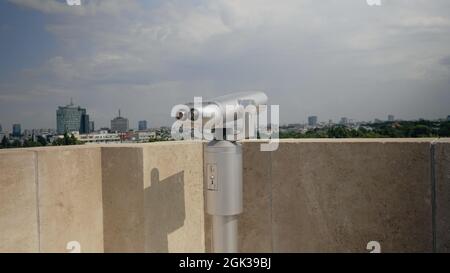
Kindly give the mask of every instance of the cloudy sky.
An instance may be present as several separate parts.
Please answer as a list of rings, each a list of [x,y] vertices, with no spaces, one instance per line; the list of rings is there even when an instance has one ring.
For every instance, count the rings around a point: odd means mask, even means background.
[[[87,108],[97,127],[107,126],[120,108],[133,127],[137,127],[137,120],[148,119],[150,126],[171,125],[170,111],[173,105],[192,100],[195,95],[209,97],[237,91],[262,90],[268,94],[272,104],[280,104],[281,123],[304,122],[308,115],[318,115],[321,121],[336,120],[343,116],[360,120],[385,119],[389,113],[403,119],[432,118],[446,117],[450,112],[450,0],[382,0],[382,6],[369,6],[365,0],[158,0],[81,0],[82,6],[68,6],[65,1],[47,0],[0,0],[0,125],[9,130],[12,123],[21,123],[23,128],[55,128],[57,106],[67,104],[72,96],[75,103]]]

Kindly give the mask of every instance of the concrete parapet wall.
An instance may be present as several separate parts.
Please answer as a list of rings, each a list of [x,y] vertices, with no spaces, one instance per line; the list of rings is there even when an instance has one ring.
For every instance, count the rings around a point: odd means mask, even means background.
[[[110,146],[102,148],[104,217],[105,252],[205,252],[204,221],[203,177],[203,151],[201,143],[177,142],[124,146]]]
[[[258,251],[262,241],[271,246],[268,251],[281,252],[365,252],[368,241],[379,241],[383,252],[429,252],[433,250],[432,234],[430,142],[394,142],[368,141],[364,142],[334,141],[289,141],[281,144],[278,150],[269,154],[259,151],[259,146],[252,143],[246,145],[247,155],[252,154],[255,159],[262,161],[266,168],[260,168],[257,162],[250,162],[246,165],[244,183],[252,186],[245,186],[246,203],[248,219],[241,221],[241,243],[242,251]],[[258,183],[262,183],[260,196],[255,196],[255,187],[259,189]],[[255,236],[254,225],[260,230],[270,230]],[[262,206],[271,209],[257,210]]]
[[[72,251],[93,252],[103,252],[103,232],[101,182],[101,160],[100,147],[79,147],[45,148],[11,150],[0,151],[0,237],[0,252],[68,252],[68,245]]]
[[[143,155],[142,148],[124,147],[102,147],[102,166],[103,174],[102,178],[103,198],[104,245],[105,252],[142,252],[145,250],[144,223],[144,216]]]
[[[37,201],[35,153],[27,151],[15,151],[6,153],[4,152],[0,153],[0,252],[39,252]]]
[[[100,148],[73,148],[71,149],[61,149],[56,152],[49,150],[41,150],[37,151],[39,221],[40,247],[40,252],[65,252],[69,241],[79,242],[82,252],[103,252],[103,231],[102,186],[101,182],[102,174]]]
[[[239,247],[241,252],[367,252],[366,246],[369,241],[380,242],[382,252],[450,252],[450,141],[430,139],[353,139],[337,140],[323,139],[319,140],[281,140],[278,151],[260,152],[260,142],[243,141],[244,171],[244,212],[239,218]],[[167,142],[149,144],[64,146],[0,151],[0,252],[69,252],[66,248],[70,241],[80,242],[82,252],[202,252],[211,250],[211,226],[209,216],[205,214],[203,187],[203,142]]]
[[[441,252],[450,253],[450,140],[443,141],[438,141],[435,145],[433,151],[433,161],[434,171],[433,169],[434,189],[435,201],[433,217],[433,222],[435,230],[435,247],[437,252]]]

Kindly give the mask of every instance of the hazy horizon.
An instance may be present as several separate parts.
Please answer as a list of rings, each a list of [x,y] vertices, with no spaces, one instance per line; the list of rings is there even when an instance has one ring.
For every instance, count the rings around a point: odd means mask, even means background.
[[[280,124],[305,122],[308,116],[316,114],[321,122],[333,119],[336,123],[342,116],[359,120],[387,119],[389,113],[402,120],[446,118],[450,113],[450,0],[382,0],[382,6],[369,6],[365,0],[286,0],[280,1],[258,0],[220,0],[214,1],[198,0],[156,1],[81,0],[82,6],[68,6],[64,0],[10,0],[0,2],[0,123],[4,130],[11,130],[12,123],[20,123],[23,128],[56,128],[56,107],[67,105],[72,97],[75,104],[86,108],[97,128],[110,126],[109,121],[116,116],[118,109],[130,120],[130,128],[136,128],[138,120],[147,120],[149,128],[172,124],[170,112],[173,105],[193,100],[194,95],[209,98],[232,92],[259,90],[267,93],[271,104],[280,104]]]

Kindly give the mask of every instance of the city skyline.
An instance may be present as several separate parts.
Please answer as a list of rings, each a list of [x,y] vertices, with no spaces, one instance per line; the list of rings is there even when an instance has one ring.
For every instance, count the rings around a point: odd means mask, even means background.
[[[397,118],[396,116],[389,114],[383,118],[374,118],[370,120],[358,120],[353,118],[345,117],[341,117],[335,120],[323,118],[323,119],[316,115],[312,115],[308,116],[306,120],[302,121],[293,122],[287,123],[280,123],[279,125],[280,127],[299,124],[302,125],[314,126],[324,124],[329,124],[331,123],[336,125],[340,124],[359,123],[369,123],[384,122],[407,121],[416,121],[424,119],[422,118],[414,119],[410,119],[410,120]],[[115,116],[109,121],[109,126],[95,127],[99,129],[90,130],[90,133],[95,131],[99,131],[107,128],[112,130],[111,121],[119,117],[125,118],[128,122],[128,130],[139,131],[143,131],[151,129],[155,129],[163,127],[170,127],[170,125],[163,125],[155,127],[147,127],[148,121],[146,120],[138,120],[135,125],[130,126],[129,124],[135,124],[130,122],[128,118],[124,117],[120,114],[119,116]],[[57,131],[57,121],[54,127],[25,127],[21,130],[53,130]],[[12,133],[14,125],[18,125],[22,128],[22,123],[17,123],[11,124],[11,129],[7,127],[0,123],[0,132],[7,132]],[[450,114],[445,117],[441,117],[434,119],[428,119],[431,120],[435,120],[450,121]],[[89,122],[89,128],[92,128],[91,125],[93,126],[95,121],[91,120]],[[142,121],[145,125],[145,129],[141,129],[140,127]],[[316,120],[311,124],[310,120],[312,117]]]
[[[303,120],[287,123],[280,123],[280,126],[285,126],[291,124],[307,124],[310,126],[314,126],[318,124],[323,123],[345,124],[351,122],[368,122],[385,121],[404,120],[402,119],[397,119],[397,117],[391,114],[387,114],[386,117],[376,117],[369,120],[359,120],[349,117],[340,117],[335,120],[330,118],[321,118],[316,115],[308,115],[305,120]],[[135,123],[130,122],[128,118],[122,116],[121,109],[118,109],[118,115],[113,116],[108,125],[98,127],[99,129],[104,128],[108,128],[112,130],[111,122],[118,118],[125,118],[128,124],[127,126],[129,130],[140,130],[140,124],[144,122],[146,130],[150,128],[147,128],[147,120],[143,120],[138,118],[136,125],[128,126]],[[77,105],[73,102],[73,98],[70,98],[70,102],[65,106],[58,106],[58,110],[65,107],[73,107],[82,109],[85,113],[88,110],[85,106],[84,109],[81,105]],[[57,130],[58,124],[57,117],[56,120],[56,127],[27,127],[23,130],[48,129],[53,129]],[[447,115],[447,117],[440,117],[432,120],[449,120],[450,115]],[[93,124],[94,120],[89,120],[89,115],[85,115],[88,117],[88,126],[90,129]],[[170,127],[170,125],[169,124],[151,128],[167,127]],[[11,124],[11,128],[12,127],[17,124],[22,126],[22,122]],[[12,132],[12,130],[9,130],[4,126],[6,128],[5,132]],[[2,123],[0,123],[0,128],[2,128]],[[417,121],[424,118],[418,118]],[[91,132],[96,131],[88,129]]]
[[[450,18],[448,14],[450,3],[444,0],[424,1],[387,1],[378,7],[369,6],[364,0],[338,1],[299,1],[287,0],[282,3],[271,1],[184,1],[177,6],[165,1],[82,1],[82,6],[67,6],[62,0],[33,1],[11,0],[0,3],[0,103],[0,122],[5,129],[16,123],[22,124],[22,128],[55,128],[54,105],[64,105],[70,97],[88,109],[98,128],[108,126],[117,109],[122,108],[133,127],[142,119],[150,121],[153,127],[169,126],[174,122],[169,112],[174,105],[191,101],[195,95],[209,98],[228,93],[251,90],[261,90],[268,94],[271,103],[280,105],[280,124],[306,122],[309,115],[313,114],[324,120],[348,117],[358,120],[384,119],[389,114],[403,120],[445,118],[448,114],[448,102],[450,98]]]

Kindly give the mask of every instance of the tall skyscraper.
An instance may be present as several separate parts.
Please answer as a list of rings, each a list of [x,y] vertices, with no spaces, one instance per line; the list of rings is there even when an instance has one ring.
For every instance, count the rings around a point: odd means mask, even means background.
[[[13,124],[13,128],[11,129],[13,129],[12,133],[13,137],[20,137],[21,135],[21,125],[19,124]]]
[[[315,126],[317,125],[318,117],[316,116],[309,116],[308,119],[308,125],[311,126]]]
[[[388,115],[388,121],[391,122],[395,121],[395,119],[394,115]]]
[[[86,109],[79,106],[75,106],[71,100],[70,104],[66,106],[59,106],[56,112],[57,122],[57,133],[60,134],[69,133],[75,131],[84,134],[89,132],[89,115],[86,114]]]
[[[112,120],[111,121],[111,131],[114,132],[127,132],[129,128],[129,122],[127,118],[121,117],[121,113],[119,108],[119,113],[118,117],[117,117]]]
[[[447,121],[450,121],[450,115],[447,116]]]
[[[2,132],[2,125],[0,123],[0,132]]]
[[[147,130],[147,121],[145,120],[141,120],[143,121],[139,121],[138,124],[138,129],[139,131],[143,131]]]
[[[80,133],[81,134],[88,134],[90,131],[89,125],[90,121],[89,120],[89,115],[85,114],[82,114],[81,117]]]

